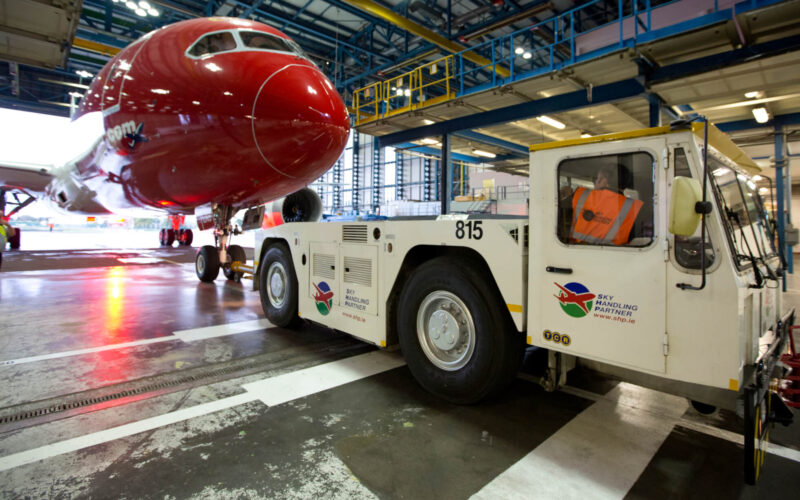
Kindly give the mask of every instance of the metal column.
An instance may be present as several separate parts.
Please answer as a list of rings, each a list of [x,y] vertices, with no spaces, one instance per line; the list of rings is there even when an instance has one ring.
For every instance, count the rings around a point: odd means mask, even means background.
[[[784,167],[785,157],[784,152],[785,146],[784,144],[785,136],[781,125],[775,125],[775,172],[776,184],[777,206],[777,212],[776,216],[778,224],[778,246],[785,254],[787,261],[787,265],[791,270],[791,249],[786,246],[785,239],[786,219],[785,212],[786,190],[784,179]],[[787,291],[786,276],[783,277],[783,291]]]
[[[424,201],[431,201],[431,187],[432,171],[431,159],[426,156],[423,160],[423,183],[422,188]]]
[[[334,212],[339,211],[342,207],[342,199],[341,195],[342,185],[341,187],[342,179],[342,172],[344,160],[343,156],[337,160],[332,169],[333,193],[332,207]]]
[[[381,160],[381,152],[380,143],[378,137],[373,138],[373,150],[372,173],[372,209],[376,214],[381,204],[381,192],[383,188]]]
[[[353,211],[358,212],[360,203],[359,197],[360,177],[359,165],[360,149],[359,138],[360,134],[356,131],[353,135],[353,156],[352,169],[353,167],[352,176],[352,207]]]
[[[450,205],[452,197],[452,187],[453,179],[450,148],[449,134],[442,134],[442,152],[440,174],[439,191],[441,206],[441,214],[448,214],[450,211]]]
[[[401,152],[397,151],[396,154],[396,160],[395,164],[396,170],[396,191],[395,198],[398,200],[405,200],[404,185],[404,158]]]
[[[650,94],[649,93],[647,97],[649,102],[649,127],[657,127],[661,126],[661,102],[657,95]]]

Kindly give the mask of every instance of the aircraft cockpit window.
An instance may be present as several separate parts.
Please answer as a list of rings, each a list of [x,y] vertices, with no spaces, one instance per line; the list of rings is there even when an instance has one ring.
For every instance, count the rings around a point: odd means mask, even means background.
[[[236,42],[231,32],[221,32],[209,34],[198,40],[189,52],[190,55],[198,57],[205,55],[228,51],[236,49]]]
[[[239,33],[244,45],[250,48],[287,52],[302,55],[298,48],[289,40],[262,32],[254,31],[240,31]]]

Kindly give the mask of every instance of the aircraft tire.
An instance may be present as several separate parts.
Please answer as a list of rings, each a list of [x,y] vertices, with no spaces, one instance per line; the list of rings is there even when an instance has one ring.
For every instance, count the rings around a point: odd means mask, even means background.
[[[218,276],[220,268],[219,253],[215,246],[205,245],[198,249],[195,262],[196,273],[199,279],[204,282],[213,282]]]
[[[183,229],[179,231],[178,237],[178,241],[180,246],[191,246],[193,239],[193,233],[191,229]]]
[[[246,263],[246,254],[243,248],[238,245],[230,245],[227,250],[228,258],[229,262],[240,261],[238,262]],[[235,272],[226,265],[223,269],[223,273],[228,280],[239,282],[244,273],[239,272]]]
[[[19,249],[21,245],[21,231],[18,227],[14,227],[15,235],[9,239],[9,245],[10,249],[15,250]]]
[[[162,228],[159,232],[159,240],[160,246],[166,246],[166,239],[167,241],[166,234],[166,229]]]
[[[172,229],[166,229],[166,240],[165,245],[168,246],[172,246],[175,240],[176,236],[175,231]]]
[[[471,262],[460,261],[451,257],[439,257],[422,264],[412,272],[398,299],[397,325],[400,345],[406,361],[413,375],[426,390],[448,401],[459,404],[472,404],[488,397],[504,387],[513,379],[521,363],[524,344],[509,317],[501,308],[499,293],[490,286],[490,278]]]
[[[281,327],[293,328],[298,326],[303,322],[298,315],[298,284],[289,249],[284,243],[278,243],[271,246],[267,251],[262,262],[259,278],[259,292],[263,311],[267,319],[274,324]]]

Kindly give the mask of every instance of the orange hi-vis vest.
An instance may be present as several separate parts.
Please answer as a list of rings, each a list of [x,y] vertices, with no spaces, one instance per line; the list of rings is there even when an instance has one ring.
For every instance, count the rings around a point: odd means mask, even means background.
[[[607,189],[588,189],[580,187],[576,189],[572,199],[573,214],[572,229],[570,236],[571,241],[582,243],[623,245],[627,243],[635,220],[643,205],[643,201],[631,199]]]

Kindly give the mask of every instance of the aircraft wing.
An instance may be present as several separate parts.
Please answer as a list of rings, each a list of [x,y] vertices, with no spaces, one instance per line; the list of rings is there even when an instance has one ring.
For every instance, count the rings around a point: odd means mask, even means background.
[[[38,192],[43,192],[52,179],[52,165],[37,164],[3,161],[0,160],[0,188],[9,189],[14,188]]]

